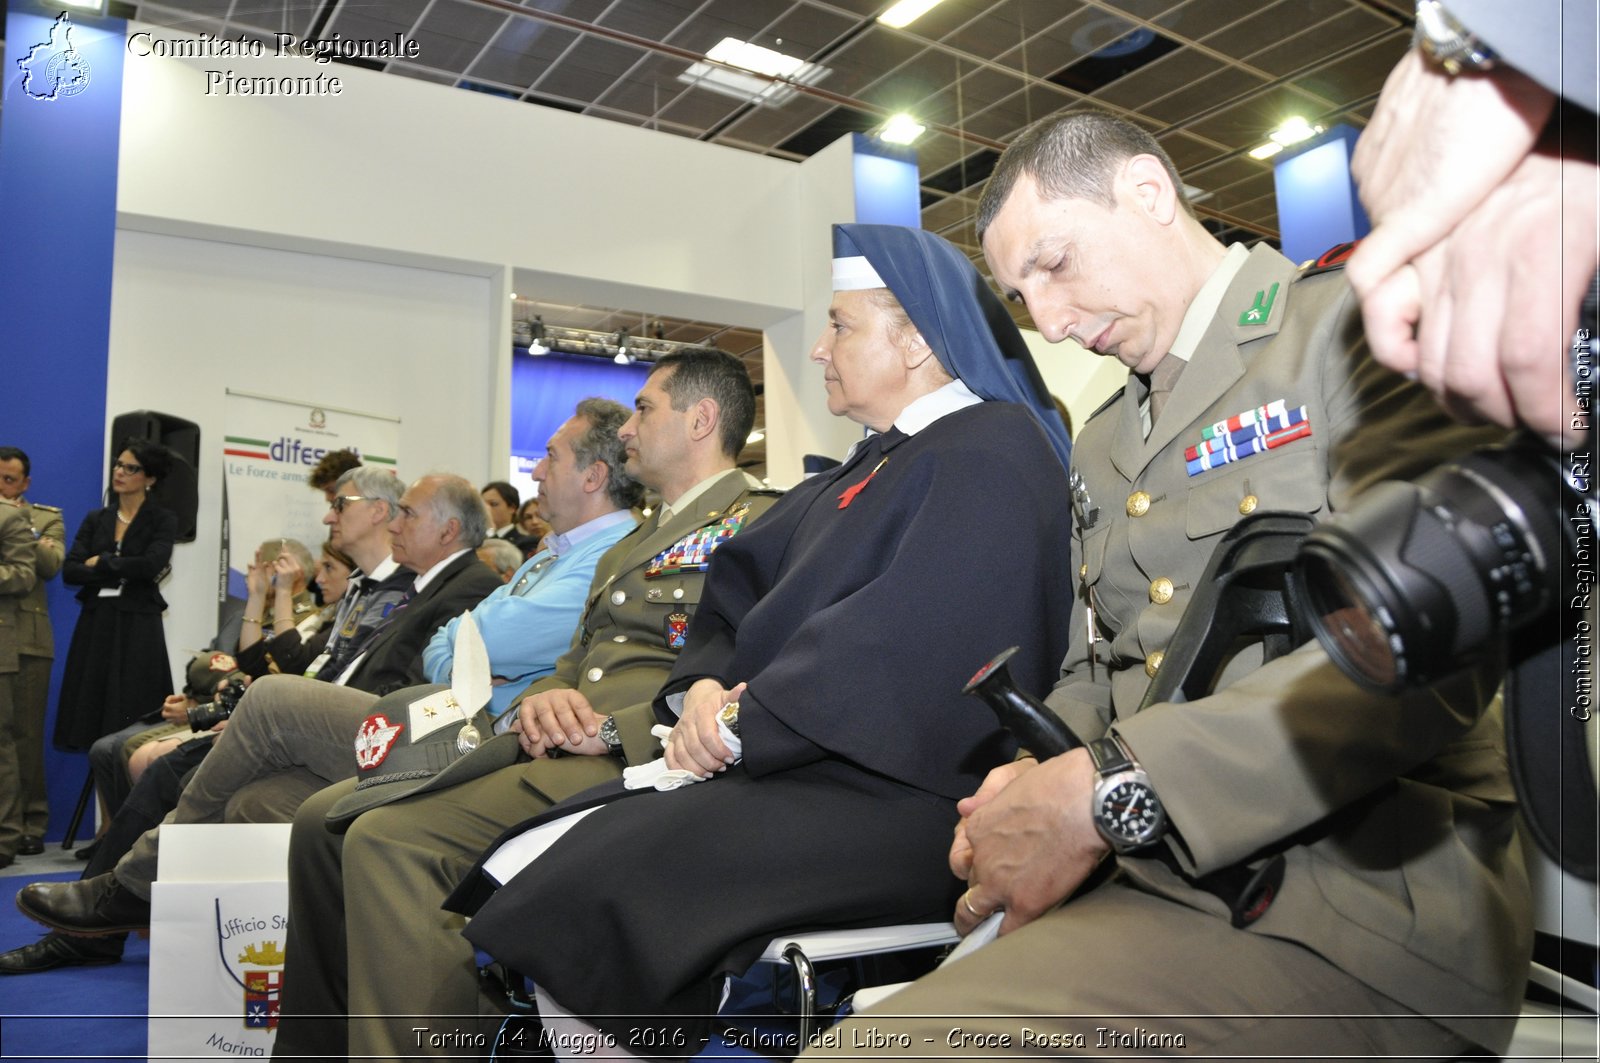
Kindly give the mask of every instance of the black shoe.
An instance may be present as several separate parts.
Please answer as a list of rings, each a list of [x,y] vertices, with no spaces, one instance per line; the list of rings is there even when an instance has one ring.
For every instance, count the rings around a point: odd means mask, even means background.
[[[42,839],[36,836],[24,836],[17,850],[17,855],[28,856],[40,855],[45,851]]]
[[[122,939],[109,939],[75,938],[56,933],[46,935],[36,942],[0,954],[0,975],[37,973],[63,967],[107,965],[120,962],[124,943]]]
[[[77,936],[96,936],[148,929],[150,920],[150,904],[122,888],[111,872],[93,878],[64,883],[33,883],[18,891],[15,904],[23,914],[53,929]]]
[[[83,861],[87,861],[92,858],[99,844],[99,838],[92,841],[87,845],[75,850],[73,855],[77,859]]]

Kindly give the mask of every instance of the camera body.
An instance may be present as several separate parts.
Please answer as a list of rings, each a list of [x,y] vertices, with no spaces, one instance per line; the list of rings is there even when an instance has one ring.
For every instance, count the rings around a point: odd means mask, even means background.
[[[213,701],[195,706],[188,711],[187,716],[191,732],[209,731],[218,724],[230,718],[246,689],[246,684],[242,677],[237,676],[230,680],[217,692]]]

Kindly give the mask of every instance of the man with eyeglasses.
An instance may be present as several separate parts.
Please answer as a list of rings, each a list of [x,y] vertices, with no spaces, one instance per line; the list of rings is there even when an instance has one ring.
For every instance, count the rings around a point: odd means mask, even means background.
[[[424,681],[422,650],[429,637],[447,621],[484,599],[500,582],[473,554],[487,531],[487,515],[475,486],[458,476],[434,475],[421,478],[400,494],[401,482],[388,472],[362,467],[340,477],[326,522],[337,534],[337,543],[359,566],[336,618],[337,627],[322,658],[313,663],[306,677],[266,676],[251,686],[164,822],[280,822],[289,820],[304,797],[353,772],[349,744],[366,709],[382,694]],[[18,908],[45,925],[69,935],[111,935],[149,927],[149,890],[155,877],[160,828],[146,832],[108,873],[70,883],[29,885],[17,895]],[[340,741],[310,742],[306,733],[320,730],[339,735]]]
[[[16,757],[15,775],[0,767],[0,795],[16,794],[22,836],[15,849],[17,855],[41,854],[48,817],[48,797],[45,786],[43,733],[54,644],[44,585],[60,571],[64,556],[64,526],[60,509],[32,502],[25,495],[31,483],[31,463],[27,454],[17,447],[0,446],[0,499],[18,508],[28,526],[35,578],[33,588],[16,599],[15,622],[0,626],[0,659],[16,654],[11,727]]]

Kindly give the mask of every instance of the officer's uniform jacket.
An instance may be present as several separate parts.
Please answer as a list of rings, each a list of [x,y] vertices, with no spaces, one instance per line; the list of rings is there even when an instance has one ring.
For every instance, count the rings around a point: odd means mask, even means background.
[[[34,567],[38,582],[22,601],[16,621],[16,634],[18,651],[21,655],[53,659],[53,635],[47,605],[47,584],[61,569],[65,553],[65,531],[61,511],[54,507],[29,502],[25,499],[18,499],[21,510],[30,523],[34,545]]]
[[[30,521],[17,503],[0,500],[0,674],[13,674],[19,671],[19,637],[18,622],[23,601],[35,588],[38,582],[35,566],[33,533]]]
[[[1264,666],[1259,647],[1249,646],[1227,663],[1215,694],[1186,704],[1158,704],[1134,715],[1220,537],[1249,511],[1290,510],[1325,519],[1378,480],[1408,479],[1486,439],[1484,432],[1453,425],[1424,390],[1373,363],[1361,337],[1359,308],[1341,272],[1298,271],[1278,253],[1262,245],[1244,263],[1149,436],[1144,438],[1140,408],[1148,389],[1139,377],[1086,423],[1075,443],[1073,466],[1083,483],[1075,550],[1098,638],[1090,666],[1089,612],[1075,609],[1071,648],[1050,703],[1086,741],[1114,726],[1144,766],[1176,829],[1153,854],[1119,862],[1143,887],[1227,919],[1223,903],[1185,878],[1283,853],[1287,876],[1275,902],[1249,931],[1299,941],[1386,995],[1447,1025],[1461,1012],[1517,1014],[1530,944],[1525,876],[1511,840],[1513,801],[1497,714],[1484,715],[1498,677],[1491,668],[1399,697],[1374,696],[1344,677],[1314,642]],[[1192,476],[1184,454],[1207,426],[1276,401],[1306,409],[1311,435]]]
[[[724,531],[734,533],[764,512],[779,497],[742,472],[733,469],[703,492],[689,511],[675,513],[664,526],[658,524],[659,510],[602,556],[597,565],[589,599],[570,650],[557,660],[554,672],[531,686],[524,696],[548,689],[574,689],[583,695],[598,714],[616,716],[628,763],[645,763],[660,756],[659,742],[648,732],[655,722],[650,704],[668,676],[702,592],[706,574],[700,569],[652,574],[656,560],[664,554],[662,569],[673,569],[672,557]],[[554,802],[620,776],[622,764],[610,756],[541,758],[522,765],[525,783]]]

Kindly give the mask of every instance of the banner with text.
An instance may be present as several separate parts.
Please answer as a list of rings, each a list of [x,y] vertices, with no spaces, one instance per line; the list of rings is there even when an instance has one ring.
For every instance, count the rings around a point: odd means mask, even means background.
[[[219,599],[246,597],[244,578],[257,547],[265,540],[281,537],[300,540],[315,557],[328,532],[322,521],[328,507],[321,493],[307,488],[309,473],[328,451],[348,448],[359,454],[364,464],[396,470],[398,458],[400,422],[396,419],[229,390],[226,396],[226,431],[223,444],[224,489],[222,542],[224,554]]]

